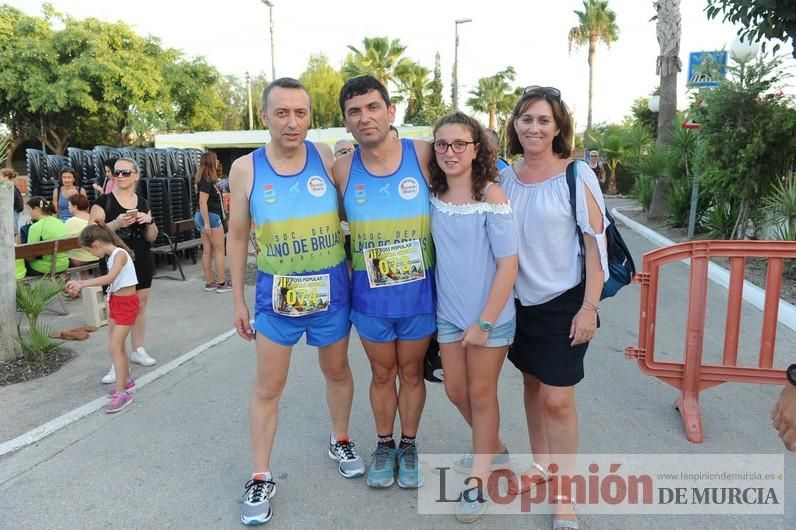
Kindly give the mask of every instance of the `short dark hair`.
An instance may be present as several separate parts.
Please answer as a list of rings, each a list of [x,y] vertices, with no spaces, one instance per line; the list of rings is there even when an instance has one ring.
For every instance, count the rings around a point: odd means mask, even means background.
[[[348,79],[341,89],[339,99],[339,106],[345,120],[345,102],[354,97],[366,94],[372,90],[378,91],[386,105],[391,106],[390,98],[387,88],[377,79],[369,74]]]
[[[273,88],[301,89],[306,93],[308,98],[310,101],[310,111],[312,107],[311,97],[305,86],[299,81],[293,78],[283,77],[275,80],[268,84],[263,91],[261,98],[261,109],[264,113],[267,108],[267,103],[268,97]]]
[[[78,210],[83,211],[89,211],[89,202],[86,196],[80,193],[75,193],[68,199],[70,203],[74,205]]]
[[[512,155],[523,155],[523,150],[515,126],[515,120],[534,102],[538,100],[545,100],[551,105],[553,117],[556,125],[559,129],[559,134],[553,139],[552,150],[561,158],[570,158],[573,148],[573,118],[563,99],[550,97],[542,91],[531,91],[523,94],[515,105],[511,116],[506,125],[506,140],[508,153]]]

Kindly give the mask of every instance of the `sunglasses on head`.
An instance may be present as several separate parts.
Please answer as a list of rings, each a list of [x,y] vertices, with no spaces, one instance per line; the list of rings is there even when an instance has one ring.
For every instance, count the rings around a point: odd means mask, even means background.
[[[114,170],[112,174],[117,177],[120,176],[124,177],[128,177],[137,172],[133,171],[135,170],[125,169],[123,170]]]
[[[560,100],[561,96],[561,91],[554,87],[545,87],[536,85],[532,85],[525,88],[522,95],[542,95],[550,98],[554,100]]]

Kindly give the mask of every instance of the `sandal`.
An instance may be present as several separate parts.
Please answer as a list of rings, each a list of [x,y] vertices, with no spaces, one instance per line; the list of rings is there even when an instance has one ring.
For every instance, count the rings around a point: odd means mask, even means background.
[[[530,467],[539,472],[531,475],[527,474],[532,470],[519,476],[519,482],[511,479],[508,484],[507,493],[513,496],[528,492],[533,486],[548,482],[551,478],[549,472],[541,466],[542,465],[534,461]],[[524,480],[526,476],[530,480]]]
[[[579,527],[577,519],[575,520],[563,519],[558,519],[554,518],[552,525],[552,530],[565,529],[578,530]],[[555,501],[565,501],[571,504],[574,512],[575,504],[569,497],[560,495],[556,495],[554,498]]]

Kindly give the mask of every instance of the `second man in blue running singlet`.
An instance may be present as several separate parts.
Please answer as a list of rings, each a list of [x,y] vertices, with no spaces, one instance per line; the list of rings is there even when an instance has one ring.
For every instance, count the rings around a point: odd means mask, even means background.
[[[334,173],[351,232],[352,268],[352,303],[351,320],[355,325],[371,364],[372,374],[370,398],[379,440],[368,473],[368,485],[372,487],[390,487],[396,479],[400,487],[416,488],[422,485],[423,477],[418,466],[415,440],[425,399],[423,364],[430,337],[436,329],[434,287],[434,253],[430,230],[428,172],[431,151],[429,143],[398,139],[389,132],[396,111],[385,87],[371,75],[349,79],[342,88],[339,101],[346,128],[358,142],[358,150],[335,161]],[[397,449],[393,438],[393,429],[396,412],[400,414],[401,440]],[[396,375],[400,382],[400,390],[396,391]]]

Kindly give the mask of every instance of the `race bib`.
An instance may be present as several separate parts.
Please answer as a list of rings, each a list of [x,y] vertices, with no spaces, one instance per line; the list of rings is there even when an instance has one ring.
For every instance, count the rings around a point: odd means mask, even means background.
[[[328,310],[330,302],[330,278],[329,274],[306,276],[289,276],[273,275],[272,300],[273,311],[280,315],[291,317],[299,317]]]
[[[422,280],[426,277],[420,241],[416,240],[377,247],[362,249],[369,283],[371,288],[395,286]]]

